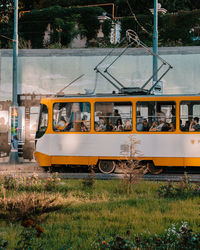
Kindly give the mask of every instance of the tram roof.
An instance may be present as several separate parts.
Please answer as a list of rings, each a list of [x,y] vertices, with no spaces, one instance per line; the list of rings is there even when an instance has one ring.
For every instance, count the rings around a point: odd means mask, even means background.
[[[159,98],[166,97],[200,97],[200,93],[196,94],[172,94],[156,95],[152,94],[148,95],[133,95],[110,93],[98,93],[94,95],[84,94],[75,94],[61,95],[57,95],[44,98],[46,97],[44,97],[42,98],[49,99],[58,99],[75,98],[107,98],[118,97],[125,98],[123,97],[131,98],[136,97],[134,98],[151,97]]]

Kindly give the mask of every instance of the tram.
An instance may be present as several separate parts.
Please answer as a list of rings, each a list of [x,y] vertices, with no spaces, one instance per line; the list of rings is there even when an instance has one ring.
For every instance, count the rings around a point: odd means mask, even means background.
[[[41,99],[39,123],[35,141],[35,156],[40,166],[45,167],[60,165],[94,165],[98,166],[99,170],[104,173],[110,173],[114,171],[117,162],[127,160],[127,156],[131,156],[130,136],[134,139],[135,145],[135,152],[138,152],[133,156],[143,164],[146,164],[150,172],[158,175],[164,167],[176,166],[179,167],[196,167],[200,166],[200,126],[199,122],[200,114],[200,95],[156,95],[155,90],[159,88],[160,79],[173,67],[158,55],[156,55],[141,42],[134,31],[128,29],[127,34],[129,45],[103,70],[101,65],[107,58],[107,56],[96,66],[94,70],[103,77],[118,90],[118,93],[114,92],[110,94],[96,94],[92,93],[83,95],[58,95],[53,97]],[[111,73],[109,69],[116,61],[132,44],[141,45],[145,51],[152,55],[157,57],[161,63],[156,72],[144,83],[142,87],[127,87],[116,79]],[[147,90],[147,86],[158,72],[160,73],[165,68],[164,72]]]
[[[137,151],[140,152],[137,158],[144,163],[149,165],[152,173],[160,173],[163,167],[177,166],[184,167],[196,167],[200,166],[200,127],[199,123],[200,111],[200,95],[167,95],[157,96],[149,95],[145,96],[141,95],[135,96],[128,95],[110,94],[111,95],[100,95],[90,96],[80,95],[46,98],[41,98],[39,123],[35,141],[36,146],[35,151],[35,156],[38,162],[41,167],[48,167],[58,165],[97,165],[102,173],[111,173],[114,169],[118,161],[126,160],[128,158],[123,153],[131,134],[137,143]],[[59,121],[63,121],[64,125],[58,127]]]

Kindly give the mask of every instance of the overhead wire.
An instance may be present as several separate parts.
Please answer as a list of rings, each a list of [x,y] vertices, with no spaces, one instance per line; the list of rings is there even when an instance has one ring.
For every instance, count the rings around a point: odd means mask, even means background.
[[[130,6],[129,0],[127,0],[127,4],[134,19],[139,26],[142,30],[143,31],[149,35],[152,35],[143,27],[145,26],[141,25],[136,16],[132,9],[131,4]]]

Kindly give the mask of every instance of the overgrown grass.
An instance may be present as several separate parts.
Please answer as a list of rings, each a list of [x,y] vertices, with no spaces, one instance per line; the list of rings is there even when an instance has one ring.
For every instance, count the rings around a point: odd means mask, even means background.
[[[51,187],[51,194],[58,193],[65,198],[66,204],[60,210],[49,213],[47,219],[40,224],[44,228],[44,232],[40,240],[43,244],[44,249],[61,249],[63,246],[75,249],[92,249],[91,244],[96,238],[98,234],[107,237],[114,235],[124,235],[128,230],[133,233],[137,234],[142,233],[147,236],[155,234],[162,234],[174,223],[180,223],[186,220],[194,231],[199,231],[199,206],[200,204],[199,197],[192,197],[182,199],[159,197],[158,190],[161,184],[154,182],[146,182],[142,181],[138,183],[129,195],[124,188],[124,182],[117,180],[97,180],[90,186],[84,186],[82,180],[60,180],[55,187]],[[22,231],[22,225],[17,221],[12,221],[2,219],[0,222],[0,237],[10,242],[9,249],[13,249],[17,242],[19,233],[17,233]],[[25,194],[25,189],[11,189],[6,194],[6,196],[18,197]],[[45,190],[41,187],[36,193],[43,193]],[[46,185],[46,181],[42,181],[37,185]],[[27,192],[30,194],[31,187]],[[1,196],[3,200],[3,194]]]

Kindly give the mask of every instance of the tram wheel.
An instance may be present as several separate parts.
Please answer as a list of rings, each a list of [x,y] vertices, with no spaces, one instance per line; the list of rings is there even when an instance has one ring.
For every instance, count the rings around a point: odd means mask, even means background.
[[[113,172],[114,171],[116,166],[114,162],[115,161],[109,161],[103,160],[99,162],[98,167],[101,172],[105,174],[109,174]]]
[[[152,163],[154,162],[148,162],[147,164],[147,168],[150,173],[154,175],[157,175],[163,172],[163,168],[159,167],[157,167]]]

